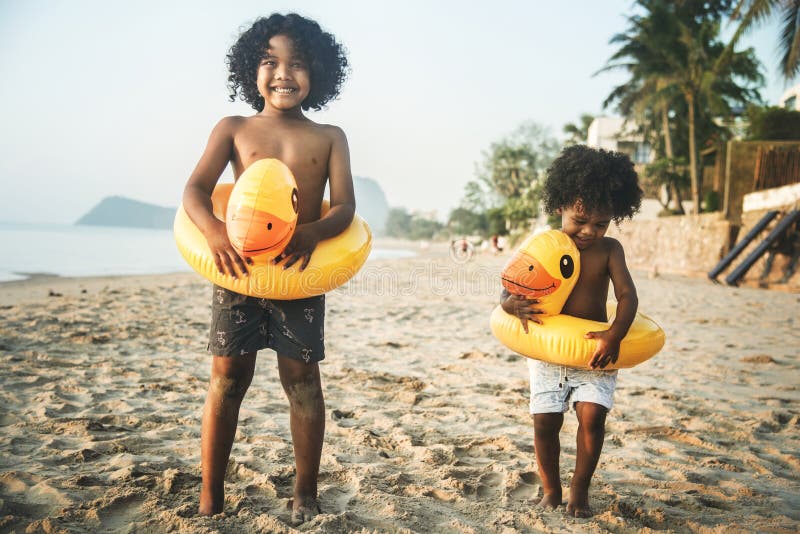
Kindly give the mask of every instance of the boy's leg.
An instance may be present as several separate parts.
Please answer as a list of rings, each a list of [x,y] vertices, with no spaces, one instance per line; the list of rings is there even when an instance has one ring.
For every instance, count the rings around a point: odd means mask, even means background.
[[[203,414],[201,435],[202,483],[199,511],[200,515],[211,515],[222,512],[224,501],[224,478],[229,457],[237,426],[239,410],[242,400],[252,380],[256,358],[255,352],[235,357],[213,356],[211,377]]]
[[[540,478],[542,479],[543,497],[538,503],[542,507],[554,508],[560,505],[562,501],[562,490],[559,465],[560,448],[559,433],[563,423],[563,413],[537,413],[533,415],[534,421],[534,436],[535,454]]]
[[[533,415],[534,425],[534,444],[539,476],[542,481],[543,496],[537,503],[540,507],[554,508],[562,504],[562,490],[559,465],[560,449],[559,433],[563,424],[563,413],[567,410],[570,391],[565,379],[565,367],[531,359],[527,361],[530,375],[531,392],[530,411]]]
[[[590,508],[588,496],[590,482],[598,461],[603,445],[607,408],[599,404],[588,402],[576,402],[575,408],[578,420],[576,466],[570,486],[570,496],[567,508],[568,513],[576,517],[589,517],[593,514]]]
[[[314,362],[309,363],[279,355],[278,364],[281,382],[290,404],[290,424],[296,464],[296,475],[293,506],[292,523],[299,524],[312,519],[319,511],[317,500],[317,483],[325,425],[325,409],[318,364]]]

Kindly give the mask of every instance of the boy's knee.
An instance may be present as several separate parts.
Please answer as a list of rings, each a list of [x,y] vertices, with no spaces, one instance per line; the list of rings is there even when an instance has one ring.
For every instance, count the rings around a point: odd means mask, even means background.
[[[292,407],[302,410],[308,409],[317,405],[322,397],[321,385],[317,373],[308,373],[297,377],[293,380],[289,380],[284,383],[284,389],[288,399]]]
[[[600,433],[604,432],[605,426],[606,415],[608,411],[605,407],[598,404],[590,403],[584,403],[584,406],[579,407],[578,418],[579,426],[582,430],[593,433]]]
[[[232,377],[226,376],[213,376],[211,380],[211,390],[218,395],[230,399],[242,399],[244,396],[250,384],[250,378],[236,376]]]
[[[545,413],[543,414],[534,414],[533,418],[534,422],[534,433],[542,437],[547,437],[559,434],[563,421],[563,414],[559,413]]]

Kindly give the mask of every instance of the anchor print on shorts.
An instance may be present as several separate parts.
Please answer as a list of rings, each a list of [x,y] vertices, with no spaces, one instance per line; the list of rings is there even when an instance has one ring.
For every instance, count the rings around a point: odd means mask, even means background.
[[[282,325],[282,332],[284,336],[290,339],[296,339],[294,335],[288,327],[286,324]]]
[[[237,324],[242,324],[246,322],[246,316],[242,311],[238,310],[235,310],[231,312],[232,319],[233,318],[234,319],[234,323]]]
[[[302,349],[301,350],[301,355],[304,361],[307,363],[309,362],[311,356],[312,350],[308,348],[304,348]]]
[[[305,318],[309,323],[313,323],[314,315],[314,308],[304,308],[304,312]]]
[[[217,289],[216,292],[216,297],[217,301],[219,304],[223,304],[225,299],[225,294],[223,289]]]
[[[227,332],[223,331],[217,331],[216,336],[217,334],[217,341],[221,346],[225,346],[226,344],[226,336]]]

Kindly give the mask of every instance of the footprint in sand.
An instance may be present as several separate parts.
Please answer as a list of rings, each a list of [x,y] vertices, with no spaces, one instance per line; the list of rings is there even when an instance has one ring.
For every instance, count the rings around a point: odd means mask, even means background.
[[[463,446],[454,448],[454,452],[458,460],[457,465],[476,466],[482,466],[500,460],[505,460],[519,452],[519,448],[507,437],[502,437],[493,439],[473,441]]]
[[[478,479],[478,483],[475,490],[475,496],[479,499],[487,499],[499,493],[504,486],[505,478],[504,474],[496,472],[491,472],[483,475]]]
[[[331,473],[322,473],[318,481],[319,491],[319,501],[320,507],[325,514],[339,514],[347,511],[352,500],[359,493],[360,487],[360,483],[355,473],[349,470],[343,470]]]
[[[765,354],[758,355],[753,355],[743,357],[739,360],[744,363],[771,364],[778,364],[780,363],[770,356]]]
[[[142,510],[142,506],[145,500],[144,496],[136,493],[130,493],[112,497],[109,505],[100,505],[97,515],[102,525],[102,530],[113,532],[118,532],[131,528],[134,522],[146,519],[146,512]]]

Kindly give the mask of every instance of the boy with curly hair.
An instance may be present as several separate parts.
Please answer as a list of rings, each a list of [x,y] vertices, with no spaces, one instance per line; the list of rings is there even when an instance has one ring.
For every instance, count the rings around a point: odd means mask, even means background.
[[[289,167],[297,180],[299,205],[298,224],[289,245],[275,261],[305,269],[318,242],[344,232],[354,217],[355,203],[346,136],[339,127],[312,122],[302,112],[309,109],[318,110],[337,97],[347,73],[347,60],[342,46],[315,22],[295,14],[275,14],[258,20],[240,36],[227,55],[231,102],[238,96],[258,111],[253,116],[226,116],[213,128],[206,148],[184,189],[183,202],[186,212],[206,238],[219,272],[236,277],[247,274],[247,262],[236,252],[229,241],[224,224],[212,214],[211,194],[226,165],[231,164],[236,178],[255,160],[277,157]],[[236,429],[239,409],[254,372],[257,350],[268,347],[276,350],[280,379],[290,404],[290,424],[296,464],[296,475],[292,507],[292,522],[299,525],[318,514],[317,483],[324,431],[324,404],[318,364],[324,357],[323,333],[325,302],[324,296],[292,301],[257,299],[214,286],[209,350],[212,354],[211,377],[203,414],[201,438],[202,478],[199,513],[206,516],[222,512],[224,503],[224,477]],[[327,181],[330,188],[330,211],[321,218],[321,204]]]
[[[607,331],[587,332],[586,337],[597,340],[597,347],[590,362],[591,370],[568,368],[533,359],[528,359],[531,387],[530,412],[533,416],[535,454],[544,494],[537,504],[545,508],[554,508],[562,504],[562,488],[559,469],[560,444],[559,436],[564,414],[572,403],[578,420],[576,465],[570,486],[567,513],[577,517],[589,517],[593,513],[589,505],[589,486],[603,446],[605,418],[613,403],[617,372],[602,369],[617,360],[621,343],[635,317],[638,305],[636,290],[625,261],[623,248],[618,241],[604,236],[611,221],[617,223],[633,216],[640,207],[642,194],[633,165],[627,155],[584,146],[572,146],[564,150],[548,169],[543,194],[546,212],[561,214],[563,232],[572,238],[580,253],[580,276],[562,310],[564,314],[597,321],[607,322],[606,303],[610,280],[618,303],[616,317]],[[519,318],[527,333],[529,321],[541,324],[537,300],[511,295],[504,291],[503,310]]]

